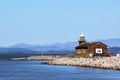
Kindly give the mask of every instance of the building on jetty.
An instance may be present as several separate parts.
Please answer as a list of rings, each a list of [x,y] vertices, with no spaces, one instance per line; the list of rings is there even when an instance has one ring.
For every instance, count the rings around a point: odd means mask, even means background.
[[[86,42],[85,35],[83,34],[80,35],[79,46],[76,47],[76,55],[82,55],[86,56],[95,55],[106,55],[107,53],[107,45],[101,42],[91,42],[93,43]]]

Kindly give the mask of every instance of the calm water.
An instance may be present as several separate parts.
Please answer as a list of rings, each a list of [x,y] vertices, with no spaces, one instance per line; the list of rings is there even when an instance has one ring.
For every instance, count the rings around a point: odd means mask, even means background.
[[[72,66],[59,66],[49,65],[41,64],[42,61],[12,61],[4,60],[0,60],[0,80],[120,80],[120,71],[108,70],[103,69],[87,68],[83,68]]]

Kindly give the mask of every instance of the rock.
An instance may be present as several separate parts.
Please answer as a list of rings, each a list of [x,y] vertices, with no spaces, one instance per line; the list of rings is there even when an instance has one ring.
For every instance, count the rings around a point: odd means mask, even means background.
[[[107,69],[120,70],[120,57],[116,56],[118,57],[115,56],[111,56],[113,57],[101,57],[87,58],[71,58],[67,57],[61,58],[57,58],[51,61],[47,62],[47,64],[60,65],[66,65],[76,66],[80,66],[84,67],[82,66],[89,67],[102,68]]]

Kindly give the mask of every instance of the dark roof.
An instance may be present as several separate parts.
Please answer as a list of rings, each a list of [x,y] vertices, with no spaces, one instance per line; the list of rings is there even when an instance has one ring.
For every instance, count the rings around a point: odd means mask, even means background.
[[[76,47],[76,49],[88,49],[89,45],[96,44],[102,44],[106,46],[107,45],[101,42],[93,42],[91,43],[84,43]]]
[[[82,44],[76,47],[76,49],[88,49],[89,43],[86,43]]]
[[[93,42],[90,44],[100,44],[107,45],[101,42]]]

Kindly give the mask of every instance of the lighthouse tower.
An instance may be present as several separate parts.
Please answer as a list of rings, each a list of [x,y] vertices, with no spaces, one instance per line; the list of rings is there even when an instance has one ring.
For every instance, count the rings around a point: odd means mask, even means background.
[[[80,34],[79,46],[80,45],[81,45],[85,43],[86,43],[85,35],[84,34]]]

